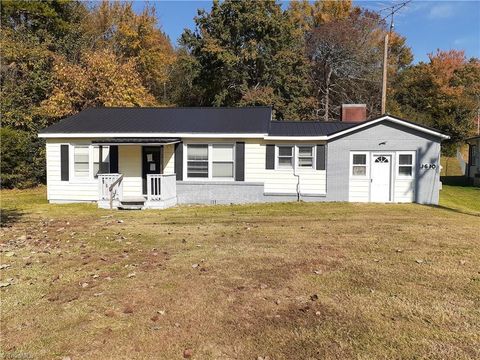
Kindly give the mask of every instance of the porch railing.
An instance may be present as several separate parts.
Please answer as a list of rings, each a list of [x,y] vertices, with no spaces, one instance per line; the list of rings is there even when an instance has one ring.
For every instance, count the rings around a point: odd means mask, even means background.
[[[176,174],[147,174],[147,201],[157,201],[170,199],[176,197]]]
[[[98,174],[99,188],[99,199],[104,201],[108,200],[110,203],[110,208],[114,207],[113,206],[113,200],[121,200],[123,192],[123,174]]]

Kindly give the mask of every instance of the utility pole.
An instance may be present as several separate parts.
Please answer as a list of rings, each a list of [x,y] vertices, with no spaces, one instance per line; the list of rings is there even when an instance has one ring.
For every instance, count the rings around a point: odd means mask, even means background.
[[[384,42],[384,48],[383,67],[382,88],[381,109],[381,113],[382,115],[386,113],[386,101],[387,83],[387,79],[388,57],[388,49],[389,33],[388,31],[385,35]],[[390,32],[392,27],[393,23],[392,21],[390,28]]]
[[[388,66],[388,48],[389,36],[393,29],[394,25],[393,18],[394,14],[407,5],[411,0],[410,0],[379,10],[382,11],[390,11],[385,18],[390,17],[390,22],[389,31],[385,34],[384,43],[383,69],[382,84],[381,110],[381,113],[384,114],[386,113],[387,86]]]

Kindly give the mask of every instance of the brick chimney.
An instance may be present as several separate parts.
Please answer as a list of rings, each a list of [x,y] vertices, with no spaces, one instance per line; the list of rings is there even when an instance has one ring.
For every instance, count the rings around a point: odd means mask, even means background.
[[[362,122],[366,120],[366,105],[364,104],[342,104],[342,115],[341,120],[345,122]]]

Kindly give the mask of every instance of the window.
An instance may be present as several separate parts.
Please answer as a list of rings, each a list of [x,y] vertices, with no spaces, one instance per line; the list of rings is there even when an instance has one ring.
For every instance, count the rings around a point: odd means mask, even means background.
[[[110,173],[109,146],[93,146],[93,173],[95,178],[99,174]]]
[[[355,176],[366,176],[367,174],[367,155],[365,154],[353,154],[352,165],[352,175]]]
[[[480,165],[480,160],[478,155],[477,146],[475,145],[470,145],[471,153],[471,157],[470,164],[471,166]]]
[[[278,146],[278,167],[281,168],[293,168],[293,159],[294,147],[292,146]]]
[[[74,146],[74,176],[77,178],[89,178],[89,146]]]
[[[213,144],[212,147],[212,178],[233,178],[234,174],[234,150],[233,145],[227,144]]]
[[[299,146],[298,149],[298,167],[309,168],[313,168],[314,162],[314,157],[313,146]]]
[[[208,145],[198,145],[187,145],[187,177],[194,178],[209,178],[208,163]]]
[[[398,172],[399,176],[410,177],[412,176],[413,172],[413,155],[411,154],[399,154],[399,159],[398,164],[399,164],[398,168]]]
[[[389,161],[390,160],[386,157],[384,156],[380,156],[375,159],[375,163],[388,163]]]

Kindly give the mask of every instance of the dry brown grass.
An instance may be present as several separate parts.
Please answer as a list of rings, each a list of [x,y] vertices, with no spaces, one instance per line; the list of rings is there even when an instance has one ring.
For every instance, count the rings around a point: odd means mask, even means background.
[[[114,212],[96,209],[94,205],[46,205],[43,199],[44,189],[19,192],[2,192],[3,219],[6,223],[1,232],[2,263],[11,266],[0,271],[3,283],[10,278],[12,285],[2,288],[2,353],[5,358],[60,359],[68,355],[71,359],[179,359],[187,348],[193,349],[193,359],[256,359],[260,356],[272,359],[471,359],[480,358],[480,217],[450,210],[416,205],[309,204],[303,203],[241,206],[181,207],[164,211]]]

